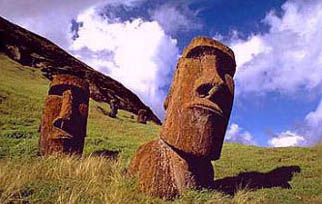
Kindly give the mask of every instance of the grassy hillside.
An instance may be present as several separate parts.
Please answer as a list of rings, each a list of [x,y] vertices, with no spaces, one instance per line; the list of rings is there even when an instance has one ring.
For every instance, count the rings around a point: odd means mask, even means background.
[[[85,146],[85,156],[81,158],[43,158],[39,156],[37,145],[39,135],[38,130],[40,122],[44,98],[48,89],[48,82],[38,70],[22,66],[0,54],[0,203],[109,203],[171,203],[155,198],[150,198],[139,191],[136,179],[126,175],[126,169],[132,156],[139,145],[156,138],[160,127],[151,123],[144,125],[135,122],[136,117],[129,113],[120,110],[117,119],[112,119],[106,116],[101,110],[109,111],[108,105],[91,101],[87,135]],[[188,191],[182,196],[173,202],[176,203],[322,203],[322,159],[321,148],[317,147],[309,148],[265,148],[246,146],[235,144],[225,144],[223,150],[221,159],[213,163],[215,169],[216,185],[217,191]],[[101,156],[94,156],[101,152],[119,152],[119,160],[109,160]]]
[[[0,146],[0,155],[12,158],[24,158],[27,156],[38,156],[37,144],[38,140],[38,130],[41,118],[44,100],[47,94],[49,81],[41,75],[41,71],[28,67],[24,67],[0,54],[0,65],[1,69],[0,80],[0,112],[1,116],[0,129],[1,133]],[[128,156],[132,155],[138,145],[157,137],[159,126],[153,124],[143,125],[136,123],[136,116],[124,111],[119,111],[118,119],[112,119],[102,113],[109,112],[109,106],[104,103],[98,103],[92,100],[90,102],[88,128],[86,142],[85,153],[88,154],[98,151],[108,150],[121,151],[120,155],[128,160]]]

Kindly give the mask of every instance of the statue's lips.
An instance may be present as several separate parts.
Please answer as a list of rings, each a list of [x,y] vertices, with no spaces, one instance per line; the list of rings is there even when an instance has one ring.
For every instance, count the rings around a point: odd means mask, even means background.
[[[206,100],[201,100],[203,101],[197,102],[197,101],[188,105],[188,108],[196,108],[205,110],[214,114],[218,116],[222,119],[226,120],[226,118],[223,112],[219,107],[218,105],[210,101]]]

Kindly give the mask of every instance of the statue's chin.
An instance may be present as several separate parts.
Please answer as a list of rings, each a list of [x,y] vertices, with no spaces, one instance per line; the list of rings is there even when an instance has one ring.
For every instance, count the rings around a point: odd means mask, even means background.
[[[177,120],[178,125],[177,134],[181,136],[179,136],[180,141],[177,143],[180,149],[195,156],[202,157],[208,157],[214,153],[218,147],[218,143],[219,145],[223,139],[227,122],[221,115],[214,111],[208,108],[204,108],[197,106],[199,107],[194,107],[188,108],[183,111],[181,116]]]

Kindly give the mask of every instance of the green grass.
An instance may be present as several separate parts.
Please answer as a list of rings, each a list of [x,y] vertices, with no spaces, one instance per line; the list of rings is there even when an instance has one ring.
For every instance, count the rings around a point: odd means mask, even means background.
[[[0,126],[0,155],[11,158],[24,158],[27,156],[35,157],[38,153],[37,144],[39,135],[38,130],[40,124],[44,100],[47,94],[49,81],[43,77],[40,71],[29,67],[24,67],[18,64],[2,55],[0,55],[0,65],[1,69],[0,80],[0,115],[1,119]],[[120,156],[127,162],[132,154],[133,155],[138,145],[142,144],[147,141],[156,138],[160,127],[152,123],[145,125],[136,123],[136,118],[133,114],[120,110],[117,119],[111,118],[101,113],[97,107],[99,106],[109,112],[109,105],[90,100],[89,118],[87,128],[88,129],[85,143],[85,154],[89,154],[94,152],[108,149],[109,150],[121,151]]]
[[[292,188],[289,189],[278,187],[253,190],[241,187],[234,196],[215,191],[198,191],[190,190],[172,202],[168,202],[147,196],[140,192],[135,177],[131,177],[126,174],[126,169],[138,146],[146,142],[157,138],[160,127],[152,123],[145,125],[136,123],[136,117],[126,111],[119,111],[118,118],[114,119],[108,117],[98,110],[98,105],[109,112],[108,104],[90,101],[90,110],[85,148],[85,155],[82,159],[72,157],[58,158],[51,157],[43,158],[39,156],[38,143],[38,130],[41,118],[44,99],[47,94],[48,82],[38,70],[22,66],[0,54],[0,203],[76,203],[80,204],[95,203],[182,203],[265,203],[269,204],[282,203],[322,203],[322,152],[321,147],[303,148],[296,147],[288,148],[266,148],[233,144],[225,144],[223,150],[221,159],[213,163],[217,181],[230,177],[234,178],[242,172],[256,172],[265,173],[280,167],[298,166],[301,170],[290,179],[289,183]],[[120,151],[118,161],[112,161],[96,156],[89,156],[94,152],[104,150]]]

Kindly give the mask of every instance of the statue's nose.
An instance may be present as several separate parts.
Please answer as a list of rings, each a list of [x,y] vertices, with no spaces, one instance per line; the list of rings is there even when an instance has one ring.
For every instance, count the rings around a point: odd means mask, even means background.
[[[210,99],[217,95],[218,96],[222,95],[223,94],[229,94],[225,92],[228,90],[230,96],[234,96],[234,83],[233,79],[229,74],[225,74],[224,79],[224,80],[220,78],[216,75],[208,80],[204,76],[201,81],[203,81],[203,83],[195,84],[197,85],[195,89],[196,95],[201,98],[205,98]]]
[[[204,83],[206,84],[201,84],[201,85],[197,87],[196,92],[197,96],[201,98],[204,98],[209,99],[213,97],[216,93],[220,92],[223,87],[223,84],[216,84]]]
[[[64,123],[66,126],[65,122],[70,121],[72,116],[72,101],[73,99],[71,90],[68,90],[64,92],[62,98],[62,103],[61,110],[58,117],[53,121],[53,125],[58,128],[63,129],[64,129]]]

